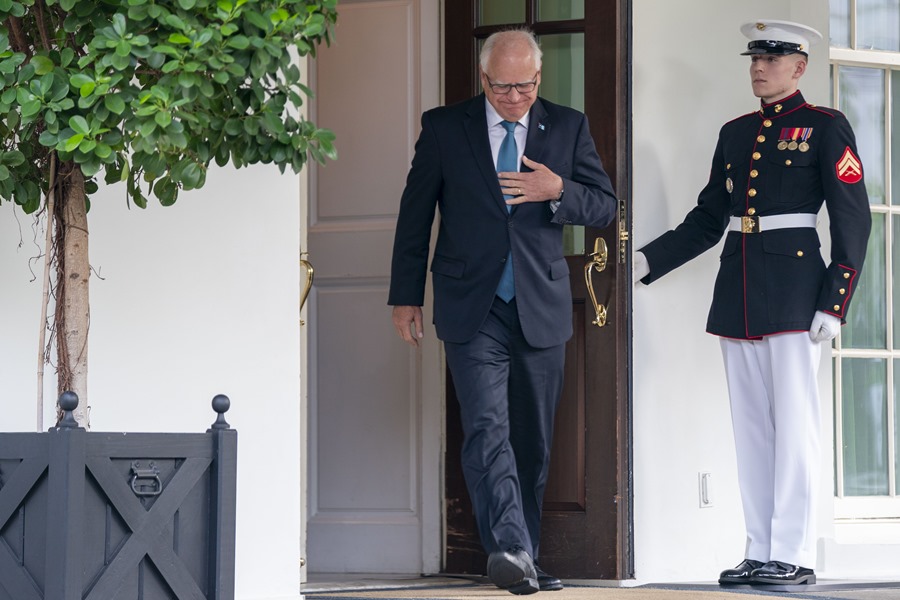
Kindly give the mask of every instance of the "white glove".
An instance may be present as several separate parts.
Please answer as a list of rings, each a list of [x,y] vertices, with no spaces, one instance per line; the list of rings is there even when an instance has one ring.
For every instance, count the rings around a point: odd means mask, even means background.
[[[841,322],[840,318],[822,311],[817,311],[814,316],[809,333],[810,339],[814,342],[830,341],[840,332]]]
[[[645,255],[642,252],[638,251],[634,253],[633,262],[633,282],[636,284],[650,273],[650,267]]]

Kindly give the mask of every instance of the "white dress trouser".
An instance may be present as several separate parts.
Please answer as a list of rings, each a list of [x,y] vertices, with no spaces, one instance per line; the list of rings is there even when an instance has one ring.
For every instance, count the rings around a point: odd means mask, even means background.
[[[768,336],[758,341],[721,339],[730,399],[738,469],[738,476],[747,533],[746,558],[763,562],[775,560],[809,568],[816,568],[816,499],[819,478],[820,416],[817,376],[822,344],[812,342],[807,331]]]

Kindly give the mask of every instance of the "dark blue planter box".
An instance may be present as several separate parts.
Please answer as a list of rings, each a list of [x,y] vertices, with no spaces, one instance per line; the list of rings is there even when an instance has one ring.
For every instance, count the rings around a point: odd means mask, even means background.
[[[44,433],[0,433],[0,600],[234,600],[234,566],[237,434],[223,418],[230,402],[222,395],[212,401],[218,419],[205,434],[95,433],[79,428],[70,414],[77,404],[75,394],[65,393],[59,403],[67,413],[60,425]]]

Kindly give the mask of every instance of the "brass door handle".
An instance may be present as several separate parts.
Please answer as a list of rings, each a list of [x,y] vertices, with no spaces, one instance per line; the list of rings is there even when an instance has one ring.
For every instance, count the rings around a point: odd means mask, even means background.
[[[594,271],[601,272],[606,269],[608,253],[606,243],[603,238],[599,237],[595,239],[594,252],[589,255],[589,260],[585,265],[584,270],[586,286],[591,300],[595,310],[596,317],[592,324],[601,327],[605,326],[607,321],[607,307],[598,303],[592,282],[592,274]]]
[[[303,255],[309,255],[305,252],[301,252],[300,266],[306,271],[304,287],[301,294],[299,308],[298,312],[302,310],[309,294],[313,281],[314,271],[313,267],[309,261],[302,258]],[[301,326],[305,325],[304,319],[300,319],[300,324]]]

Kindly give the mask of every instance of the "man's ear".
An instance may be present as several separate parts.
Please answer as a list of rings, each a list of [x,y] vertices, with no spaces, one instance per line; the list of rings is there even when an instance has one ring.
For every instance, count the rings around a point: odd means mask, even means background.
[[[801,58],[796,61],[794,74],[794,78],[799,79],[805,73],[807,66],[807,61],[805,58]]]

